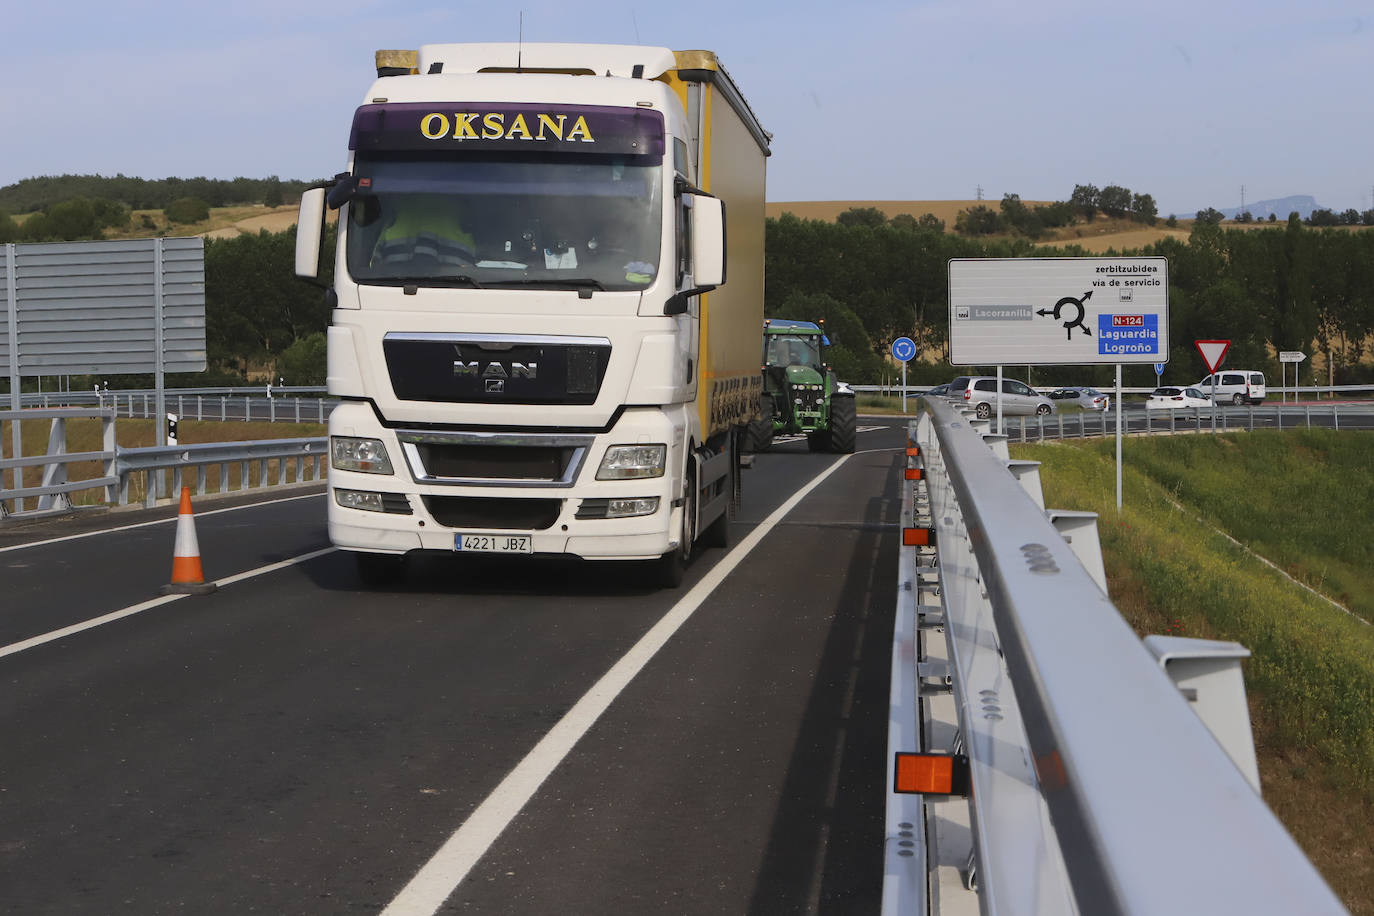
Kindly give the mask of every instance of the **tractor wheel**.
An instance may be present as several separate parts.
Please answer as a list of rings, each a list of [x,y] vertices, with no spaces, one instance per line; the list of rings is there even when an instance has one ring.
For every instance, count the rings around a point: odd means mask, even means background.
[[[827,452],[831,450],[831,446],[832,438],[829,430],[819,430],[807,434],[807,442],[809,451],[814,452]]]
[[[761,398],[761,418],[748,423],[744,437],[743,451],[747,453],[759,453],[768,451],[772,445],[774,433],[774,405],[772,397],[766,395]]]
[[[839,453],[854,453],[856,445],[857,423],[857,411],[855,398],[851,396],[832,396],[830,408],[830,426],[827,438],[832,450]]]

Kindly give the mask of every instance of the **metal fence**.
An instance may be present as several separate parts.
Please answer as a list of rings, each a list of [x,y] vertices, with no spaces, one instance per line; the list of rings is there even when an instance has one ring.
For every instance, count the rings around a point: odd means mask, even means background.
[[[50,428],[46,455],[0,459],[0,517],[30,517],[71,511],[78,506],[72,494],[86,494],[82,505],[109,506],[140,503],[148,508],[178,493],[182,486],[193,486],[197,495],[220,494],[323,480],[327,473],[328,437],[256,440],[252,441],[129,448],[118,447],[115,438],[116,409],[63,408],[0,411],[0,425],[22,421],[49,421]],[[73,419],[94,419],[102,422],[102,450],[75,454],[67,451],[67,421]],[[76,462],[100,461],[103,474],[69,480],[69,467]],[[25,468],[43,467],[41,484],[25,485]]]
[[[902,523],[912,531],[928,531],[934,547],[903,547],[894,651],[890,747],[893,751],[946,752],[967,758],[972,786],[967,796],[950,799],[889,793],[884,914],[928,914],[959,905],[929,883],[952,853],[936,844],[952,836],[970,849],[958,865],[981,913],[1344,913],[1344,909],[1162,664],[1132,631],[1107,596],[1094,515],[1044,509],[1037,462],[1009,461],[1006,438],[940,399],[925,399],[913,429]],[[943,730],[927,718],[941,699],[949,704],[952,720]],[[1233,644],[1208,644],[1202,649],[1230,659],[1245,652]]]

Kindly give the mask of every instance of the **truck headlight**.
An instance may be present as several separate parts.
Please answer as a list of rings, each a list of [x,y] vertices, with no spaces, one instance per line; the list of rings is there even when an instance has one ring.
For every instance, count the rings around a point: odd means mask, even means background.
[[[386,512],[381,493],[343,489],[335,489],[334,493],[337,504],[342,507],[375,512]]]
[[[606,480],[637,479],[659,477],[664,474],[666,453],[666,445],[662,444],[652,445],[619,445],[608,447],[596,475],[597,480]]]
[[[334,468],[365,473],[392,474],[393,468],[384,445],[379,439],[332,436],[331,441],[331,461]]]

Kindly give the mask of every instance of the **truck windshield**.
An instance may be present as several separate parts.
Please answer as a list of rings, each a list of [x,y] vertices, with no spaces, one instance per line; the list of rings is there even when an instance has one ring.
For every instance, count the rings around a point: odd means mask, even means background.
[[[388,152],[357,160],[354,171],[359,191],[351,201],[345,228],[348,273],[359,283],[433,285],[507,288],[529,285],[544,288],[642,290],[657,276],[661,244],[661,160],[657,157],[619,157],[579,155],[461,156]]]

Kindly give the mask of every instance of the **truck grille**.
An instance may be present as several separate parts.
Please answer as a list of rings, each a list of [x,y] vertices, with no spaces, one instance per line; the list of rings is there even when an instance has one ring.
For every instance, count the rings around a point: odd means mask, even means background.
[[[388,333],[382,343],[393,391],[401,400],[456,403],[541,404],[594,404],[609,363],[611,344],[606,338],[518,335],[501,337],[461,334],[413,333]]]
[[[568,487],[575,481],[594,437],[513,433],[447,432],[416,430],[398,430],[397,435],[413,476],[418,482],[455,485],[549,487]]]
[[[438,523],[447,527],[490,530],[546,530],[556,523],[562,508],[562,499],[534,499],[437,496],[428,495],[423,497],[424,505]]]

